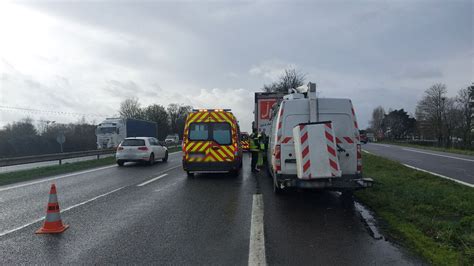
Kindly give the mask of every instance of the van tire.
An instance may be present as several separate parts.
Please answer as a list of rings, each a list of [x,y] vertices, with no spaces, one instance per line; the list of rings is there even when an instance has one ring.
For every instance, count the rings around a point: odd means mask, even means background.
[[[240,167],[239,169],[237,169],[230,171],[230,174],[235,177],[239,176],[240,171]]]
[[[273,188],[274,194],[280,195],[284,193],[286,191],[280,187],[280,183],[277,180],[275,176],[273,179]]]
[[[118,166],[120,167],[124,166],[124,161],[120,160],[118,160],[117,163]]]
[[[189,171],[187,171],[187,177],[189,178],[193,178],[195,176],[194,173],[193,173]]]

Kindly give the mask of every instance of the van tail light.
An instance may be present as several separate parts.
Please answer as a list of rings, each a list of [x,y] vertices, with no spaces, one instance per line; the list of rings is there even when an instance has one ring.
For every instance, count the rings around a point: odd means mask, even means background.
[[[362,163],[361,148],[361,144],[357,144],[357,174],[362,174]]]
[[[124,149],[123,147],[119,146],[117,149],[117,151],[120,151]]]
[[[138,150],[144,151],[148,151],[148,147],[144,146],[142,147],[138,147]]]
[[[238,149],[237,142],[234,142],[234,156],[238,156]]]
[[[274,164],[273,162],[274,167],[274,171],[277,172],[281,171],[281,145],[277,144],[279,145],[275,145],[274,154],[273,152],[274,158]]]

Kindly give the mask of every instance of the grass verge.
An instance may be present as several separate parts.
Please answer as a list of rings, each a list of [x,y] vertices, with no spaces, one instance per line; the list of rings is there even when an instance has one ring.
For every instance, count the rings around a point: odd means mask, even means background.
[[[78,162],[70,163],[65,163],[61,165],[46,166],[30,169],[0,174],[0,186],[14,183],[24,181],[30,180],[43,177],[64,174],[79,171],[101,166],[110,165],[115,163],[115,157],[109,157],[96,160],[90,160]],[[174,147],[168,149],[169,153],[180,151],[182,147]]]
[[[115,164],[115,157],[101,158],[103,159],[82,161],[81,162],[67,163],[60,165],[47,166],[24,170],[0,174],[0,185],[4,185],[38,178],[43,177],[62,174],[73,172],[106,165]]]
[[[474,265],[474,189],[422,172],[408,168],[396,162],[373,155],[363,154],[365,176],[374,178],[375,182],[374,187],[366,190],[356,192],[357,198],[366,205],[373,209],[386,225],[385,229],[390,237],[406,244],[433,265]]]
[[[452,153],[457,154],[474,156],[474,150],[465,150],[450,148],[435,147],[419,145],[406,143],[394,142],[388,142],[384,141],[382,142],[376,142],[378,143],[389,144],[402,146],[416,148],[428,150],[444,152]]]

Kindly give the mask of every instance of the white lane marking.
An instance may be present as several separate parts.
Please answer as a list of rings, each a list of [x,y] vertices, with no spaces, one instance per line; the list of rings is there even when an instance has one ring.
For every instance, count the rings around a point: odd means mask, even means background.
[[[372,153],[368,151],[363,149],[362,151],[368,154],[372,154]]]
[[[439,177],[453,181],[470,187],[474,187],[474,184],[472,184],[465,182],[449,177],[439,174],[429,171],[419,168],[406,164],[402,164],[405,166],[412,169],[428,173]]]
[[[469,159],[463,158],[452,156],[437,154],[428,152],[420,151],[412,149],[402,148],[404,150],[414,152],[425,154],[436,156],[449,158],[454,159],[462,160],[472,162],[474,162],[474,160],[473,159]]]
[[[88,203],[93,201],[111,194],[125,188],[125,186],[119,188],[100,195],[80,203],[73,205],[62,210],[61,209],[61,213],[63,213],[72,209]],[[45,219],[45,217],[44,217],[32,221],[26,224],[16,228],[2,232],[0,232],[0,237],[4,236],[22,229],[39,222]]]
[[[72,173],[59,176],[40,180],[27,183],[0,188],[0,192],[8,190],[22,187],[41,183],[59,179],[72,176],[84,174],[88,173],[102,170],[110,168],[117,167],[115,164],[113,165],[106,166],[104,167],[96,168],[88,170],[77,172]],[[177,152],[168,153],[171,154],[179,153],[182,151],[175,151]]]
[[[372,143],[370,144],[378,145],[384,147],[390,148],[393,146],[386,145],[384,144]]]
[[[252,266],[257,265],[266,265],[265,243],[264,236],[264,212],[263,199],[261,194],[254,194],[253,197],[251,220],[250,242],[249,247],[249,256],[248,265]]]
[[[114,167],[116,167],[115,165],[112,165],[104,167],[98,168],[97,168],[89,170],[78,172],[73,173],[59,176],[51,178],[44,179],[32,182],[15,185],[3,188],[0,188],[0,192],[8,190],[22,187],[36,184],[46,182],[53,180],[55,180],[67,177],[79,175],[89,173],[106,169]]]
[[[140,187],[148,184],[155,181],[160,179],[168,175],[169,174],[163,174],[161,175],[146,181],[142,183],[137,185],[137,187]]]

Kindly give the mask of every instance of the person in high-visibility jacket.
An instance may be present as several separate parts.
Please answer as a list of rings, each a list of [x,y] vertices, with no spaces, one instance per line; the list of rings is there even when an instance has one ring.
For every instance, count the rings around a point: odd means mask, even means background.
[[[259,168],[258,170],[257,165],[259,155],[260,145],[258,136],[255,129],[253,129],[253,133],[250,135],[249,148],[252,157],[251,158],[251,171],[254,172],[259,172]]]
[[[259,143],[258,148],[259,148],[257,164],[257,168],[263,166],[263,156],[265,149],[265,136],[263,132],[261,133],[263,134],[259,134],[258,137]]]

